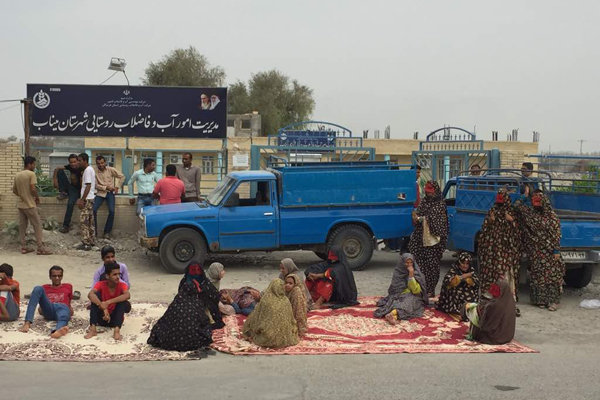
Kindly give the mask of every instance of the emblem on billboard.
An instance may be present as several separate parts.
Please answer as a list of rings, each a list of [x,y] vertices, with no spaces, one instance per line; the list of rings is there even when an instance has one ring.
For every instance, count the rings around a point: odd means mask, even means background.
[[[47,93],[42,90],[38,91],[33,97],[33,102],[36,107],[40,109],[44,109],[48,107],[50,103],[50,97]]]

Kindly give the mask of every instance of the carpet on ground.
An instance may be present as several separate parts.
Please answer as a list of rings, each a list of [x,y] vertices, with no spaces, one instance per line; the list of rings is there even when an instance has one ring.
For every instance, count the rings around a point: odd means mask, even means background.
[[[433,309],[427,309],[424,317],[402,322],[394,326],[390,325],[383,319],[372,318],[377,297],[362,297],[360,305],[336,310],[324,309],[310,312],[308,318],[309,333],[298,345],[282,349],[269,349],[256,346],[244,339],[241,334],[244,318],[242,315],[225,317],[226,327],[213,332],[213,349],[236,355],[318,354],[401,353],[486,353],[496,352],[519,353],[531,353],[535,351],[514,341],[505,345],[494,346],[478,344],[464,339],[468,325]],[[56,322],[44,320],[37,312],[29,333],[17,331],[22,324],[28,301],[23,300],[21,306],[21,317],[17,322],[0,322],[0,360],[43,361],[78,361],[85,362],[108,361],[138,361],[187,360],[201,358],[202,354],[197,352],[180,352],[159,350],[145,343],[152,327],[165,311],[168,304],[156,302],[132,302],[132,312],[127,314],[121,331],[123,339],[116,342],[112,337],[112,329],[99,327],[97,336],[87,340],[83,338],[88,327],[89,315],[85,301],[73,302],[74,315],[69,324],[70,332],[58,340],[50,339],[49,334]]]
[[[74,315],[69,324],[70,332],[65,336],[57,340],[49,338],[50,330],[56,325],[56,321],[46,321],[37,313],[31,328],[28,333],[23,333],[17,330],[22,326],[24,316],[27,306],[27,300],[21,300],[21,318],[15,322],[0,322],[0,360],[43,361],[81,361],[85,362],[108,361],[146,361],[199,359],[201,355],[196,352],[165,351],[152,347],[146,343],[152,326],[165,312],[167,304],[154,302],[133,302],[131,312],[126,314],[124,324],[121,330],[123,337],[122,341],[117,341],[112,338],[112,328],[98,327],[98,335],[90,339],[83,339],[89,325],[89,311],[85,308],[87,301],[81,301],[73,302]]]
[[[225,318],[226,325],[223,329],[213,332],[213,349],[236,355],[319,354],[346,354],[369,353],[373,354],[396,353],[491,353],[495,352],[516,353],[533,353],[537,351],[513,341],[504,345],[486,345],[466,340],[468,324],[454,319],[446,314],[428,307],[423,317],[400,322],[396,325],[391,325],[384,319],[373,318],[373,314],[378,297],[361,297],[360,305],[335,310],[329,309],[315,310],[308,314],[308,333],[298,345],[280,349],[270,349],[257,346],[244,339],[241,334],[243,323],[246,318],[240,315]]]

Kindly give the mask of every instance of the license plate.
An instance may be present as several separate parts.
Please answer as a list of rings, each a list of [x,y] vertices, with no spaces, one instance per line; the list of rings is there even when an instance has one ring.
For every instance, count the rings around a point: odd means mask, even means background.
[[[584,252],[570,251],[562,251],[561,254],[564,260],[585,260],[586,258],[586,253]]]

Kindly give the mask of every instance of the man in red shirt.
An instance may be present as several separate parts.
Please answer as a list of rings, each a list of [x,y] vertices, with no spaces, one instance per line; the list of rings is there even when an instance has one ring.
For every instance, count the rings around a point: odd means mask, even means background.
[[[5,263],[0,266],[0,303],[2,303],[3,307],[2,313],[0,315],[0,321],[14,321],[18,319],[20,314],[20,295],[19,282],[13,279],[13,267],[10,265]]]
[[[64,271],[62,267],[55,265],[50,268],[49,273],[51,284],[46,284],[34,287],[28,305],[24,323],[20,330],[22,332],[28,332],[34,319],[36,308],[39,304],[43,317],[48,320],[57,321],[56,327],[52,331],[50,336],[56,339],[67,334],[69,330],[67,325],[70,320],[73,313],[71,302],[73,298],[73,288],[71,284],[62,282]]]
[[[185,186],[183,182],[176,177],[177,170],[175,165],[170,164],[166,166],[166,177],[159,180],[155,186],[153,192],[153,197],[159,200],[160,205],[181,203],[181,198],[185,196]]]
[[[131,304],[129,303],[130,295],[127,284],[120,281],[120,266],[116,263],[109,263],[105,265],[105,272],[107,279],[96,283],[88,295],[91,302],[90,313],[90,326],[88,331],[85,336],[85,340],[97,335],[97,325],[105,326],[114,328],[113,337],[116,341],[122,339],[120,331],[124,318],[124,314],[131,311]]]

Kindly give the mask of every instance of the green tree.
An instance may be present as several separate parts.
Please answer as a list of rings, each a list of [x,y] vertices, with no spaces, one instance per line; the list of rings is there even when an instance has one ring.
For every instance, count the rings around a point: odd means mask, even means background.
[[[191,46],[186,49],[175,49],[156,63],[150,62],[145,71],[144,85],[177,86],[194,86],[217,87],[222,86],[225,78],[225,73],[223,68],[219,66],[211,66],[207,58],[198,52],[196,48]]]
[[[274,134],[280,128],[291,123],[305,120],[309,118],[314,108],[315,102],[312,96],[312,89],[290,78],[276,70],[254,73],[246,86],[243,82],[238,81],[230,87],[228,92],[229,112],[236,114],[258,111],[261,116],[263,134]]]

